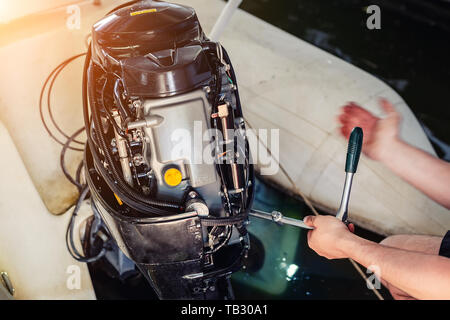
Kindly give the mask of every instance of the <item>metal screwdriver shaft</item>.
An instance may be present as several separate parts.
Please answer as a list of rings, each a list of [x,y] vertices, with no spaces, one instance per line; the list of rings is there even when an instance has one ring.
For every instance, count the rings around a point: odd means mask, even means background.
[[[306,229],[313,229],[313,228],[307,225],[302,221],[297,219],[292,218],[284,217],[280,212],[274,211],[271,213],[253,209],[251,209],[249,213],[249,215],[260,218],[268,220],[270,220],[279,224],[286,224]]]

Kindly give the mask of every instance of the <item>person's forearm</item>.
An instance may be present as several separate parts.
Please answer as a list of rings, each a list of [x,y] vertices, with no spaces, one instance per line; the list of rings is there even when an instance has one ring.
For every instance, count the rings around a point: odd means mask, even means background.
[[[401,140],[397,140],[389,146],[388,151],[384,152],[381,161],[391,170],[397,175],[434,200],[450,210],[450,164],[431,155],[419,149],[412,146]]]
[[[347,253],[349,257],[366,267],[375,266],[379,267],[381,278],[418,299],[450,299],[450,259],[434,255],[430,255],[388,247],[352,235],[347,238],[341,240],[341,247]]]

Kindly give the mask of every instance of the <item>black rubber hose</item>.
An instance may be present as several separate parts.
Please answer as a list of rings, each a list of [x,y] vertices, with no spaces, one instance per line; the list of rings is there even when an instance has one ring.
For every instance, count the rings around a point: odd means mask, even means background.
[[[77,58],[82,56],[86,54],[84,53],[80,54],[79,54],[67,59],[57,66],[50,74],[47,78],[41,90],[39,101],[39,109],[40,117],[45,129],[52,139],[62,146],[64,146],[64,142],[60,141],[51,131],[47,125],[47,124],[44,117],[42,107],[42,102],[45,90],[46,87],[51,78],[54,74],[56,72],[61,68],[63,68],[69,63]],[[76,151],[83,151],[83,149],[72,147],[70,146],[67,148]],[[68,137],[67,135],[64,136]]]
[[[104,83],[103,86],[100,99],[101,103],[101,107],[105,110],[105,113],[108,119],[112,126],[114,126],[119,135],[126,139],[127,139],[125,132],[119,127],[109,109],[107,108],[105,103],[104,102],[104,93],[108,80],[108,78],[106,78]]]
[[[239,95],[238,84],[233,66],[230,59],[228,54],[225,48],[222,47],[222,51],[224,56],[224,59],[226,62],[230,67],[230,72],[231,78],[233,82],[236,87],[235,93],[236,97],[236,103],[238,111],[240,117],[244,117],[243,116],[242,108]],[[254,198],[254,193],[255,181],[254,168],[253,164],[250,164],[249,167],[250,176],[249,178],[251,185],[251,189],[249,192],[250,194],[247,200],[246,212],[247,216],[253,204]],[[249,147],[247,144],[247,148],[250,148]],[[248,144],[248,140],[247,143]]]
[[[60,165],[64,175],[69,181],[70,182],[77,187],[78,191],[81,192],[82,188],[83,188],[81,184],[70,175],[67,170],[65,164],[65,155],[70,143],[72,143],[77,136],[82,133],[85,129],[84,127],[83,127],[79,129],[71,136],[70,136],[64,145],[61,151],[60,156]],[[78,177],[78,172],[77,175]]]
[[[235,216],[227,217],[216,218],[208,217],[201,218],[201,222],[203,226],[222,226],[233,225],[238,224],[243,222],[247,219],[247,215],[246,211]]]
[[[218,112],[219,98],[221,97],[219,97],[222,90],[222,76],[219,64],[216,69],[216,89],[215,87],[216,94],[214,100],[213,109],[214,111],[212,112]]]
[[[237,107],[239,114],[237,114],[241,117],[243,117],[242,109],[240,101],[238,86],[237,80],[236,77],[233,66],[232,67],[231,61],[228,54],[226,50],[222,47],[223,56],[225,61],[230,67],[230,72],[231,78],[233,82],[236,87],[235,93],[236,97],[236,101]]]
[[[123,104],[121,97],[120,91],[119,89],[119,85],[121,81],[122,80],[118,79],[115,81],[114,88],[114,98],[117,105],[123,121],[129,121],[130,116],[129,113],[126,108]]]
[[[84,257],[76,248],[73,237],[73,231],[75,223],[75,219],[81,207],[83,200],[88,197],[89,193],[89,188],[86,186],[81,192],[78,200],[74,209],[66,231],[66,245],[67,249],[71,255],[74,259],[80,262],[87,263],[91,263],[96,261],[103,257],[106,253],[106,249],[104,246],[101,250],[96,256],[90,257]]]
[[[81,185],[81,173],[84,166],[84,162],[83,161],[84,160],[80,161],[79,165],[76,171],[76,176],[75,181],[79,184]]]
[[[77,56],[73,56],[73,60],[70,60],[59,66],[50,83],[49,88],[47,94],[47,107],[50,118],[52,122],[55,127],[62,135],[68,139],[69,139],[69,137],[59,126],[55,120],[53,114],[51,106],[51,93],[55,82],[58,76],[63,69],[71,62],[77,58],[74,57],[79,57],[83,55],[85,55],[85,53],[82,54]],[[73,139],[73,142],[80,145],[84,145],[85,143],[84,142]]]

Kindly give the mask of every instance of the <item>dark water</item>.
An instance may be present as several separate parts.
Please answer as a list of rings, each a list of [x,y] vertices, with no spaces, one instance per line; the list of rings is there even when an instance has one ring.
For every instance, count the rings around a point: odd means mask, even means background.
[[[445,0],[404,0],[398,1],[326,0],[244,0],[240,8],[318,47],[335,55],[383,80],[398,92],[408,104],[424,128],[437,153],[440,157],[450,161],[450,18],[450,2]],[[381,30],[367,30],[366,20],[369,16],[364,9],[371,4],[378,4],[381,10]]]

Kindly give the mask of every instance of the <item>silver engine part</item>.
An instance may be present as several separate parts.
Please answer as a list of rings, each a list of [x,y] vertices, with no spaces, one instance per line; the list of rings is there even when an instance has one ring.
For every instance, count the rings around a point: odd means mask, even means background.
[[[157,99],[145,99],[141,105],[144,120],[128,123],[128,129],[141,127],[144,134],[144,161],[150,167],[158,183],[158,191],[157,196],[168,200],[181,198],[188,186],[194,188],[205,201],[210,210],[219,213],[224,210],[220,195],[221,184],[212,156],[213,141],[210,132],[210,125],[209,116],[211,112],[211,107],[203,90],[197,90],[188,93],[172,97]],[[167,185],[164,179],[165,171],[171,168],[177,168],[182,173],[182,182],[175,187]]]

